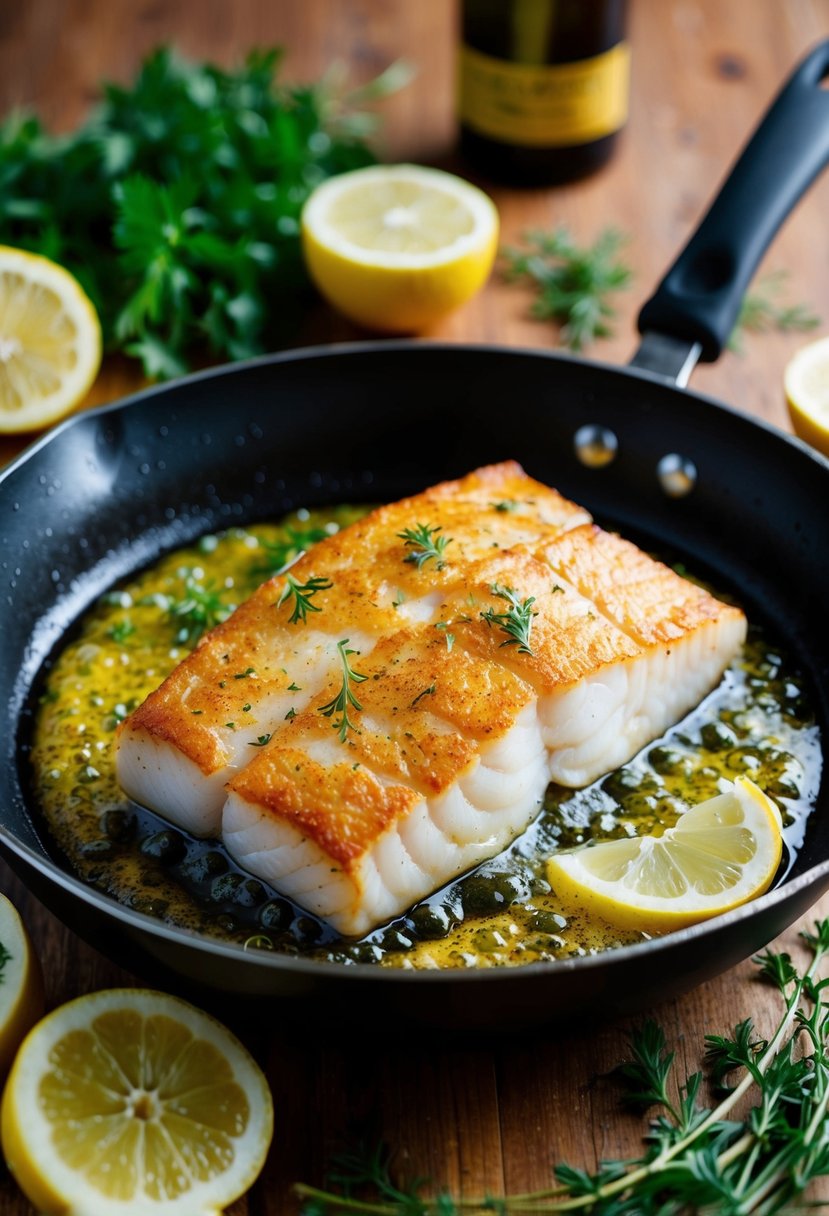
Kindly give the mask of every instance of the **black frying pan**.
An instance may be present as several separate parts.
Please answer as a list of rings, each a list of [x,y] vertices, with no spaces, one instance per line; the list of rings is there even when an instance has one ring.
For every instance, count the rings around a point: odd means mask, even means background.
[[[694,238],[640,316],[643,343],[630,369],[619,370],[548,353],[384,342],[287,353],[153,388],[117,405],[75,417],[42,440],[0,477],[0,689],[0,844],[6,857],[43,902],[88,940],[136,970],[151,969],[185,987],[211,986],[240,994],[371,1014],[373,1024],[403,1017],[442,1025],[493,1027],[553,1019],[597,1008],[618,1013],[679,992],[740,961],[791,923],[829,886],[829,798],[825,781],[801,851],[784,884],[747,906],[669,937],[591,957],[502,971],[396,972],[363,965],[342,966],[255,952],[169,928],[86,887],[54,863],[44,847],[21,769],[32,685],[42,664],[73,620],[108,586],[166,551],[228,524],[278,516],[293,507],[349,500],[390,500],[487,463],[513,456],[533,475],[587,506],[598,519],[658,551],[678,553],[782,635],[807,674],[824,732],[829,728],[829,562],[829,464],[797,442],[706,397],[680,389],[697,358],[715,359],[729,334],[743,293],[766,245],[796,199],[829,160],[829,94],[818,86],[829,71],[829,41],[810,55],[783,90]]]

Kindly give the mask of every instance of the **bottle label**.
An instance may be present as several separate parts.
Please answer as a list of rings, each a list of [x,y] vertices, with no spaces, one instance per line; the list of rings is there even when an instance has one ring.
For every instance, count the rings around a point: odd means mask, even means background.
[[[552,65],[531,65],[505,61],[466,46],[461,46],[459,80],[459,115],[463,124],[477,133],[507,143],[533,147],[563,147],[587,143],[616,132],[623,126],[627,117],[629,78],[629,46],[622,42],[602,54],[583,60]]]

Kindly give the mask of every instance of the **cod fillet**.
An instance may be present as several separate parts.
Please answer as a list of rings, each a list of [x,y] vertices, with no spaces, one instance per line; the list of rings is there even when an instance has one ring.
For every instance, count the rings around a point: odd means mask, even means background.
[[[624,762],[690,710],[713,688],[745,639],[745,616],[620,538],[597,527],[588,514],[508,461],[379,509],[306,552],[288,571],[270,580],[214,630],[118,728],[116,762],[121,785],[131,797],[196,835],[220,837],[239,864],[347,935],[364,934],[506,846],[538,815],[548,782],[581,787]],[[315,577],[331,585],[314,596],[315,612],[293,622],[290,596],[280,603],[289,576],[300,585]]]

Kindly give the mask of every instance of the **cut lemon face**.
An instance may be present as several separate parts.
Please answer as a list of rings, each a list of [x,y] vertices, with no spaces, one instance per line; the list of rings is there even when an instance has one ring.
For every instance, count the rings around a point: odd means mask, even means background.
[[[17,1055],[2,1100],[2,1146],[10,1171],[37,1210],[50,1216],[168,1216],[214,1216],[249,1188],[262,1168],[272,1133],[272,1103],[265,1078],[245,1049],[222,1025],[198,1009],[169,995],[145,990],[108,990],[81,997],[53,1011],[30,1032]]]
[[[619,927],[656,933],[686,926],[729,910],[765,892],[773,880],[782,856],[781,818],[775,804],[748,778],[739,777],[729,791],[701,803],[682,814],[675,826],[660,835],[600,842],[556,855],[548,861],[548,878],[562,901]]]
[[[796,434],[825,455],[829,456],[829,336],[811,343],[801,349],[789,362],[784,372],[784,385],[790,417]]]
[[[54,262],[21,250],[0,246],[0,433],[21,432],[46,427],[64,416],[85,397],[100,367],[102,347],[100,325],[93,306],[73,276]]]
[[[15,908],[5,896],[0,895],[0,1079],[5,1077],[16,1051],[25,1035],[42,1014],[44,1005],[42,976],[39,961],[34,953],[27,933]]]
[[[441,171],[409,165],[371,167],[336,176],[315,189],[301,215],[303,247],[310,274],[324,296],[345,315],[368,328],[390,332],[416,332],[427,328],[474,295],[484,284],[492,268],[498,242],[498,216],[494,204],[480,189],[455,176]]]

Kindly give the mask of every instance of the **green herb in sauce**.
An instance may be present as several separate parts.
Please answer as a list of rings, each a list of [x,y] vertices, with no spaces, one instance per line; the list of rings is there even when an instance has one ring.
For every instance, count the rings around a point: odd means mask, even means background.
[[[730,668],[720,686],[685,720],[619,770],[578,791],[550,786],[541,816],[506,851],[358,942],[344,942],[321,922],[236,866],[219,844],[197,840],[125,799],[115,779],[112,748],[115,727],[177,664],[210,621],[221,620],[268,575],[295,559],[299,552],[365,513],[363,508],[340,508],[326,512],[298,513],[279,525],[260,525],[203,538],[196,546],[168,556],[98,602],[45,674],[31,748],[35,796],[55,843],[73,872],[125,904],[187,929],[232,940],[248,949],[268,949],[349,964],[358,961],[398,967],[491,967],[572,957],[639,940],[642,936],[574,918],[560,905],[546,878],[545,861],[555,850],[590,840],[653,832],[672,825],[682,809],[717,793],[719,780],[746,773],[780,805],[789,860],[796,854],[820,777],[820,739],[802,679],[780,647],[760,629],[753,626],[743,657]],[[228,672],[228,679],[255,680],[255,671]],[[343,680],[347,693],[355,672]]]

